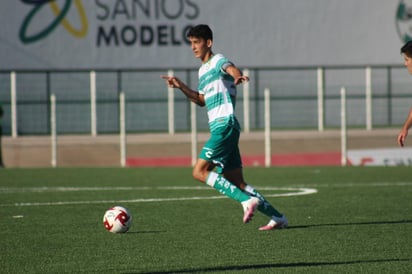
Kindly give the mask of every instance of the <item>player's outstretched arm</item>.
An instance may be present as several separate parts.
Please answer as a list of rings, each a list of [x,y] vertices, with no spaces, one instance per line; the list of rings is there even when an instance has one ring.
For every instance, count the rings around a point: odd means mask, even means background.
[[[188,99],[200,106],[204,106],[205,104],[204,96],[203,95],[198,93],[198,92],[191,89],[177,77],[171,76],[161,75],[160,77],[165,80],[168,86],[168,87],[180,89],[186,96]]]
[[[235,65],[231,65],[226,68],[226,72],[234,78],[234,81],[235,85],[249,81],[249,77],[242,74],[242,73]]]
[[[397,137],[398,144],[402,147],[404,146],[406,138],[407,137],[409,128],[412,126],[412,107],[409,112],[408,116],[399,134],[398,135],[398,139]]]

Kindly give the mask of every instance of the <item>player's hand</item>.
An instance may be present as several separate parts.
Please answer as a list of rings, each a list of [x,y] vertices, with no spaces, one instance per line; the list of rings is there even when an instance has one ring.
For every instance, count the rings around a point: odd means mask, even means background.
[[[397,140],[399,145],[402,147],[404,146],[405,140],[407,136],[408,132],[407,130],[401,130],[401,131],[398,136]]]
[[[241,76],[240,76],[235,79],[234,80],[234,84],[237,85],[241,83],[247,82],[249,81],[249,77],[244,75],[243,75]]]
[[[181,82],[178,78],[173,76],[161,75],[160,77],[165,80],[168,87],[173,88],[180,88],[181,86]]]

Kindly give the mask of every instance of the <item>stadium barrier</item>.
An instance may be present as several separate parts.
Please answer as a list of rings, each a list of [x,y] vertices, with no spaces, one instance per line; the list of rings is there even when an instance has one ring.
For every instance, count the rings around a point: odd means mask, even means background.
[[[173,90],[165,87],[163,81],[158,79],[163,70],[95,70],[0,71],[0,78],[8,74],[10,78],[8,87],[10,91],[7,97],[7,85],[3,85],[0,99],[5,109],[4,134],[14,137],[40,134],[26,129],[28,124],[38,124],[41,120],[32,112],[27,116],[27,108],[40,109],[47,119],[42,123],[40,135],[51,135],[51,166],[57,166],[58,135],[73,134],[88,134],[93,137],[104,134],[113,133],[120,135],[120,166],[127,166],[126,143],[126,136],[133,133],[166,131],[170,136],[179,132],[190,132],[191,152],[191,164],[196,160],[198,147],[197,132],[207,130],[207,122],[204,115],[197,115],[197,108]],[[341,165],[347,165],[346,125],[353,128],[362,127],[369,131],[376,127],[389,127],[400,125],[404,120],[409,104],[405,98],[411,98],[409,91],[409,77],[402,66],[385,66],[308,67],[304,68],[252,68],[244,69],[243,73],[250,76],[252,81],[239,87],[239,99],[243,104],[236,105],[240,112],[239,117],[245,133],[264,129],[265,150],[264,165],[270,167],[273,163],[271,143],[271,131],[275,129],[315,129],[320,132],[341,126]],[[143,97],[142,101],[136,95],[144,94],[138,85],[135,93],[131,88],[134,78],[139,80],[152,77],[149,82],[156,82],[154,91],[148,91],[156,94],[155,98]],[[175,75],[182,78],[192,87],[196,80],[196,69],[174,69],[166,72],[170,76]],[[149,105],[148,113],[142,118],[150,121],[142,131],[133,123],[135,111],[145,104]],[[109,130],[102,129],[101,125],[105,120],[101,111],[105,104],[112,104],[107,112],[112,112],[117,119],[113,119]],[[115,96],[106,100],[102,99],[102,91],[108,86],[106,77],[110,79]],[[72,111],[82,119],[63,119],[72,106],[83,111]],[[72,74],[81,74],[79,87],[72,88]],[[338,85],[347,81],[344,90],[345,96],[338,96]],[[150,128],[160,121],[166,121],[167,129]],[[150,107],[154,103],[167,110],[156,116],[156,109]],[[41,98],[36,101],[27,100],[26,96],[33,97],[32,93],[39,93]],[[73,131],[67,125],[68,120],[78,122]],[[37,79],[38,75],[42,76],[41,84],[32,85],[31,80]],[[335,119],[337,108],[341,108],[341,120]],[[68,76],[68,82],[58,82]],[[356,72],[355,77],[346,71]],[[142,85],[147,85],[149,80],[145,81]],[[44,98],[43,93],[51,95]],[[81,92],[80,100],[76,97]],[[182,123],[187,116],[188,121]],[[88,78],[88,84],[83,83]],[[341,73],[346,76],[340,78]],[[82,125],[89,125],[87,129]]]

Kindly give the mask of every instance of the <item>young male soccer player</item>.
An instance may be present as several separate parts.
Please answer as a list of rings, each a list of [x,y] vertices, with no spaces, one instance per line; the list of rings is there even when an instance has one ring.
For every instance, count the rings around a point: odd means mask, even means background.
[[[412,73],[412,41],[408,41],[401,49],[401,54],[403,55],[404,59],[404,64],[411,75]],[[409,128],[412,126],[412,108],[411,108],[407,117],[406,121],[405,121],[397,139],[399,145],[403,147],[407,136]]]
[[[242,75],[241,71],[231,62],[221,54],[212,53],[213,34],[208,25],[197,25],[190,30],[187,35],[191,43],[191,48],[196,58],[200,59],[202,63],[198,74],[199,78],[198,91],[192,90],[177,77],[161,76],[165,80],[169,87],[180,89],[188,99],[200,106],[206,106],[209,120],[210,137],[202,149],[193,170],[193,177],[198,180],[214,188],[223,194],[241,203],[244,211],[243,222],[247,223],[251,220],[256,209],[270,217],[269,223],[259,228],[261,230],[271,230],[277,228],[284,228],[288,226],[288,222],[285,216],[280,213],[257,191],[245,182],[243,176],[241,157],[238,145],[240,133],[240,126],[235,115],[236,85],[249,80],[247,76]]]

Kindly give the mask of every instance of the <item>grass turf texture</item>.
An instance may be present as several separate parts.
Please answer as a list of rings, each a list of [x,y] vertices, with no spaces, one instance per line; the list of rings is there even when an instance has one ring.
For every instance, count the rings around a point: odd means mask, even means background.
[[[191,187],[202,186],[191,178],[190,168],[105,169],[0,169],[0,273],[9,273],[235,273],[409,273],[412,268],[412,183],[409,167],[360,168],[323,167],[319,168],[247,168],[244,173],[248,181],[258,189],[266,187],[304,187],[317,189],[317,193],[310,195],[268,198],[277,208],[288,216],[290,229],[264,232],[256,230],[269,220],[258,212],[251,223],[242,225],[242,211],[240,205],[229,199],[202,199],[202,197],[220,196],[214,189],[195,189]],[[111,234],[103,228],[102,217],[106,209],[115,205],[122,205],[130,210],[134,219],[132,229],[124,234]],[[283,190],[262,190],[262,194],[284,193],[289,191]],[[164,199],[200,197],[194,200],[160,200]],[[187,189],[164,189],[171,186],[190,187]],[[139,199],[134,202],[116,202],[134,199]],[[148,202],[151,197],[158,200]]]

